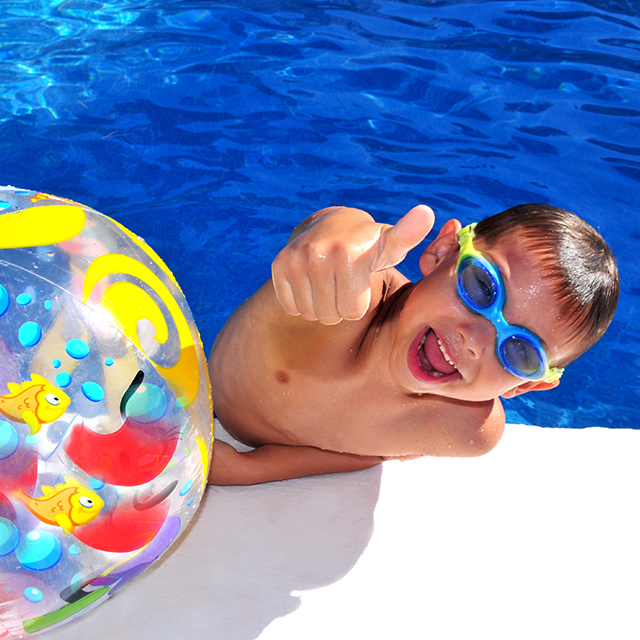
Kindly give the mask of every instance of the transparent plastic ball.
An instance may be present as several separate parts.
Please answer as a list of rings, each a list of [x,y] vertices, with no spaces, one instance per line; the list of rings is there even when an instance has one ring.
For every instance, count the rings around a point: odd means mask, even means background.
[[[23,638],[64,623],[115,593],[156,561],[179,537],[198,508],[206,483],[212,440],[212,411],[207,367],[197,328],[182,292],[168,268],[145,242],[111,219],[83,205],[43,193],[0,187],[0,637]]]

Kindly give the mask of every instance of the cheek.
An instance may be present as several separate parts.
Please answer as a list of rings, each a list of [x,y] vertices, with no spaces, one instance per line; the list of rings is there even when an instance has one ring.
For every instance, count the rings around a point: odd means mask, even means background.
[[[487,352],[482,374],[483,383],[482,385],[485,390],[490,390],[494,397],[499,396],[518,386],[523,381],[511,374],[502,366],[495,352],[495,345],[491,350]]]
[[[520,384],[520,382],[505,372],[505,375],[496,376],[491,380],[484,389],[487,401],[498,397],[509,398],[517,394],[513,392]]]

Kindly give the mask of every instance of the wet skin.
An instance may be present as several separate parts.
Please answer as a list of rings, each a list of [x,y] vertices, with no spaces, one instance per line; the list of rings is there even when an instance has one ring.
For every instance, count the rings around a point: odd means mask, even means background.
[[[504,370],[495,354],[495,330],[489,321],[468,310],[457,295],[455,279],[458,221],[450,220],[420,258],[423,278],[414,285],[392,267],[370,273],[371,302],[362,318],[326,324],[286,312],[278,298],[272,279],[235,311],[214,343],[209,363],[216,414],[225,428],[236,438],[252,446],[276,445],[351,454],[344,466],[358,468],[357,457],[362,456],[362,468],[389,458],[412,458],[426,455],[445,456],[475,456],[488,452],[500,439],[504,426],[504,413],[498,397],[554,386],[550,383],[521,381]],[[567,337],[545,281],[517,237],[488,248],[477,242],[477,247],[499,266],[507,289],[506,320],[527,327],[543,340],[551,361],[563,356]],[[326,472],[318,458],[309,468],[311,474],[342,470],[334,455],[329,457]],[[306,475],[303,461],[291,476]],[[308,305],[304,315],[313,314]]]

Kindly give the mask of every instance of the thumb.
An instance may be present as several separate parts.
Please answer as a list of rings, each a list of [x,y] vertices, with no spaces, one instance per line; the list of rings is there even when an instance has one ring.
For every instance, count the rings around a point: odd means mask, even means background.
[[[388,227],[381,233],[380,250],[372,271],[382,270],[394,266],[402,261],[408,252],[420,243],[427,235],[432,228],[435,220],[434,210],[425,205],[417,205],[406,214],[393,226]]]

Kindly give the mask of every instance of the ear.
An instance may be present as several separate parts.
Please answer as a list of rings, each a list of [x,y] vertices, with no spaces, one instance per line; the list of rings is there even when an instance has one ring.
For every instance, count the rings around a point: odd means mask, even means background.
[[[457,219],[451,219],[445,223],[435,240],[433,240],[425,250],[420,259],[420,266],[423,277],[429,274],[440,264],[444,258],[457,251],[459,245],[457,237],[462,225]]]
[[[553,382],[537,381],[531,381],[525,382],[502,394],[501,397],[507,399],[532,391],[542,391],[551,389],[557,387],[560,381],[555,379]]]

